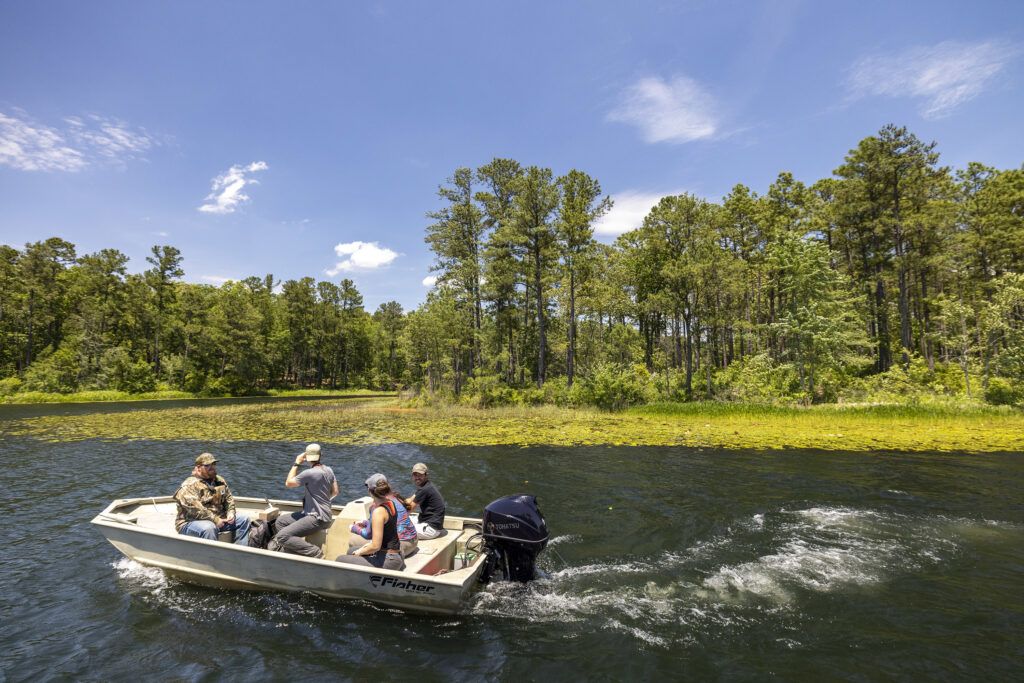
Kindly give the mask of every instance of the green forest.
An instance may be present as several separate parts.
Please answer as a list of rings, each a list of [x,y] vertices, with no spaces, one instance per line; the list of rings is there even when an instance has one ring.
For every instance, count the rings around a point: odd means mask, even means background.
[[[369,313],[353,281],[278,280],[268,273],[216,286],[183,282],[185,256],[173,245],[154,246],[142,273],[128,273],[128,257],[113,247],[81,256],[74,245],[56,236],[18,248],[0,244],[0,396],[104,390],[137,393],[174,390],[205,396],[248,395],[289,388],[401,390],[414,402],[458,402],[481,406],[550,403],[618,408],[651,402],[712,400],[766,403],[1024,403],[1024,168],[1000,170],[974,162],[959,170],[940,165],[936,143],[926,143],[904,128],[888,125],[852,148],[830,176],[808,185],[783,171],[762,194],[739,184],[717,203],[688,194],[664,197],[635,228],[608,245],[594,240],[594,223],[613,206],[597,179],[575,168],[558,177],[551,169],[499,158],[477,168],[459,168],[438,188],[439,203],[424,219],[426,242],[435,255],[436,284],[420,307],[408,312],[392,300]]]

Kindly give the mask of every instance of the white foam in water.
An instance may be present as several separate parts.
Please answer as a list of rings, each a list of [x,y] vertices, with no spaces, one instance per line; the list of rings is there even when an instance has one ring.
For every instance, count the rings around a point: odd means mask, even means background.
[[[143,587],[159,592],[167,587],[168,583],[165,573],[159,569],[145,566],[127,557],[123,557],[111,564],[120,578],[133,583],[139,584]]]
[[[563,535],[552,538],[548,541],[548,547],[564,544],[577,543],[582,540],[581,536],[573,534],[568,535]]]
[[[648,644],[656,645],[662,647],[667,647],[670,643],[665,639],[657,636],[643,629],[624,624],[614,619],[610,619],[607,627],[611,629],[625,632],[631,634],[639,640]]]
[[[748,596],[767,598],[780,602],[791,602],[797,589],[829,592],[881,582],[898,573],[916,570],[925,565],[940,563],[956,550],[956,544],[936,531],[933,524],[897,515],[846,508],[817,507],[793,512],[780,511],[785,516],[779,530],[781,545],[777,551],[740,564],[723,566],[702,584],[726,599]]]
[[[879,581],[881,577],[877,550],[861,545],[856,548],[830,548],[811,544],[801,540],[794,540],[784,546],[779,552],[761,557],[754,561],[734,566],[726,566],[704,581],[704,586],[723,593],[747,593],[786,602],[793,598],[790,585],[818,591],[827,592],[844,585],[863,585]]]
[[[604,574],[615,575],[645,573],[653,571],[656,567],[649,561],[636,561],[616,563],[604,563],[584,565],[575,567],[568,567],[554,572],[551,578],[560,579],[578,578],[583,576]]]
[[[642,647],[666,648],[718,637],[729,637],[766,623],[785,632],[800,615],[799,600],[805,592],[832,593],[883,583],[896,577],[941,564],[956,556],[972,533],[1020,533],[1024,526],[1006,523],[937,517],[923,518],[887,512],[840,507],[819,506],[806,509],[770,511],[739,520],[727,532],[684,549],[672,549],[651,557],[612,558],[553,571],[548,578],[526,585],[494,583],[475,596],[472,611],[531,621],[566,624],[569,636],[576,629],[604,628],[632,635]],[[800,642],[779,635],[787,647],[801,647]],[[556,537],[559,543],[576,543],[579,536]],[[662,634],[675,633],[673,641]]]

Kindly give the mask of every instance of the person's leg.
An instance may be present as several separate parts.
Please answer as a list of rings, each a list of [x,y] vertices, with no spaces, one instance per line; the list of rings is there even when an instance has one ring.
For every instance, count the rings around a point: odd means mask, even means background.
[[[251,526],[251,521],[246,514],[236,513],[234,523],[226,527],[225,530],[230,529],[234,530],[235,534],[235,538],[234,543],[238,545],[248,546],[248,538]]]
[[[319,558],[323,556],[322,549],[306,541],[304,537],[330,525],[329,522],[324,522],[311,515],[306,515],[289,524],[275,535],[268,548],[272,550],[281,550],[287,553],[297,554],[309,557]]]
[[[401,554],[397,553],[389,552],[385,554],[385,558],[381,568],[396,571],[400,571],[405,568],[405,564]]]
[[[381,551],[368,556],[340,555],[334,561],[350,564],[400,571],[406,566],[400,554],[383,551]]]
[[[181,530],[180,534],[211,540],[217,540],[217,528],[214,523],[206,520],[189,521]]]
[[[292,513],[282,514],[275,520],[275,530],[274,535],[268,542],[267,549],[274,551],[281,551],[280,539],[286,538],[287,534],[285,533],[287,528],[298,520],[306,516],[303,512],[293,512]]]
[[[408,541],[402,539],[400,543],[401,554],[405,559],[416,553],[418,549],[417,539],[413,539]]]
[[[292,523],[305,516],[302,512],[291,512],[293,513],[282,514],[274,521],[276,532],[279,532]]]
[[[361,547],[369,542],[369,541],[359,534],[355,533],[350,533],[349,538],[349,547],[348,545],[350,551]]]

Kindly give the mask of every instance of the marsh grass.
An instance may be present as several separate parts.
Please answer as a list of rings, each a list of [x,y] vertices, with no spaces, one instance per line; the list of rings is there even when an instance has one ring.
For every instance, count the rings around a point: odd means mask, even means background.
[[[3,397],[0,402],[11,404],[78,403],[103,402],[142,401],[153,400],[175,400],[195,398],[194,394],[186,392],[170,390],[165,390],[141,393],[131,393],[113,390],[94,390],[77,392],[65,394],[33,391],[20,392],[12,395]]]
[[[542,446],[617,445],[763,449],[789,449],[909,451],[1024,452],[1024,413],[1018,410],[977,409],[961,413],[947,409],[882,406],[799,408],[721,404],[652,405],[617,413],[549,406],[479,409],[466,406],[408,407],[393,399],[354,399],[274,402],[104,412],[102,408],[84,415],[41,416],[0,423],[3,432],[59,442],[94,438],[119,440],[156,439],[223,441],[303,440],[339,444],[411,443],[434,446],[476,446],[497,445]]]
[[[799,406],[752,403],[709,402],[657,403],[630,408],[627,412],[631,414],[657,416],[689,416],[693,417],[708,416],[765,416],[812,417],[816,415],[853,415],[867,419],[875,418],[882,419],[899,418],[922,419],[934,419],[947,418],[955,420],[975,418],[1024,417],[1024,411],[1010,406],[990,406],[983,404],[936,404],[914,405],[891,403],[867,404],[827,404],[804,407]]]

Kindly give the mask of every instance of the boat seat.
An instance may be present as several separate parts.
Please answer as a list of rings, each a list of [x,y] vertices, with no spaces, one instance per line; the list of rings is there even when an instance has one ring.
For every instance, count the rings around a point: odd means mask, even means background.
[[[432,575],[443,569],[451,569],[459,540],[464,533],[449,530],[448,534],[439,538],[426,540],[422,539],[418,540],[418,549],[416,553],[405,560],[406,565],[405,572]]]
[[[350,531],[350,527],[356,520],[338,517],[334,519],[331,526],[324,532],[320,532],[308,538],[309,542],[320,546],[324,554],[323,559],[332,560],[348,552]],[[320,537],[323,541],[318,541],[315,537]]]

